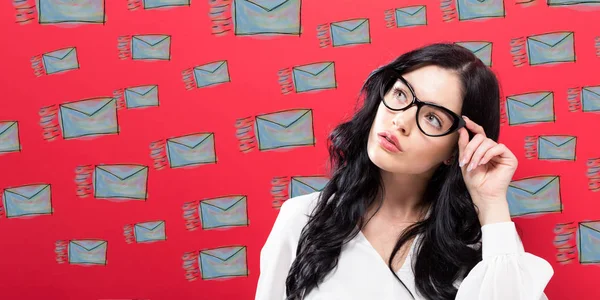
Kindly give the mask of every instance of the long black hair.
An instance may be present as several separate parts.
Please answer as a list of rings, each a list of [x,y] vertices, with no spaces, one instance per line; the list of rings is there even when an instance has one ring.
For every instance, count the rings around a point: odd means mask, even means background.
[[[379,168],[370,161],[367,152],[367,143],[371,127],[383,97],[396,79],[389,76],[390,70],[403,74],[427,65],[434,65],[456,72],[461,79],[463,96],[462,113],[483,127],[488,138],[498,142],[500,126],[500,88],[495,74],[469,50],[451,43],[434,43],[406,52],[390,63],[373,71],[363,85],[359,99],[364,102],[349,121],[339,124],[328,136],[329,163],[331,167],[329,182],[321,192],[316,206],[301,233],[295,259],[292,264],[286,280],[287,299],[301,299],[319,284],[327,274],[335,268],[343,245],[355,237],[364,226],[367,208],[374,204],[381,204],[384,189]],[[426,299],[454,299],[458,289],[452,284],[458,279],[462,280],[475,265],[482,259],[481,248],[472,246],[481,242],[481,227],[476,209],[465,185],[458,162],[458,155],[454,155],[451,165],[441,164],[430,179],[422,201],[430,210],[426,218],[408,227],[397,241],[388,263],[391,273],[402,283],[392,268],[392,262],[399,249],[416,235],[421,234],[414,251],[416,259],[413,266],[417,291]]]

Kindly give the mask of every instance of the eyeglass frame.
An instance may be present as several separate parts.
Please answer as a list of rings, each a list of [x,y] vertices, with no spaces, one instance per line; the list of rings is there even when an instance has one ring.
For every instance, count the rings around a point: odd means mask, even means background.
[[[428,136],[433,137],[439,137],[448,135],[467,125],[464,119],[449,109],[443,106],[434,103],[428,102],[423,101],[418,98],[412,87],[405,78],[396,72],[391,72],[395,75],[390,77],[395,77],[400,80],[407,86],[413,97],[413,99],[406,107],[399,109],[392,108],[387,104],[385,100],[385,96],[392,88],[396,81],[393,81],[391,86],[382,96],[382,101],[385,106],[389,109],[393,111],[404,111],[410,108],[415,105],[417,106],[416,117],[415,121],[418,127],[422,133]],[[418,121],[419,112],[424,105],[432,106],[441,109],[453,117],[454,121],[448,131],[442,134],[438,135],[431,135],[426,133],[421,127]]]

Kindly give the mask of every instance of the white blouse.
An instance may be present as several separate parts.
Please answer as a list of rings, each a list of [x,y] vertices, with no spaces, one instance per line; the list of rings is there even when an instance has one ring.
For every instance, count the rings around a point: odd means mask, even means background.
[[[552,266],[545,260],[532,254],[525,252],[513,222],[482,225],[482,261],[476,265],[462,282],[458,281],[454,284],[458,289],[456,300],[533,300],[548,299],[543,291],[545,287],[554,273]],[[353,240],[343,246],[337,266],[324,278],[324,282],[305,296],[305,300],[334,300],[371,299],[386,300],[411,299],[410,294],[393,275],[382,258],[360,231]],[[294,258],[301,231],[317,202],[319,191],[309,194],[290,198],[282,206],[270,233],[260,253],[260,271],[255,300],[285,300],[285,281]],[[411,265],[414,248],[418,235],[411,246],[404,263],[397,274],[417,300],[425,299],[416,290]]]

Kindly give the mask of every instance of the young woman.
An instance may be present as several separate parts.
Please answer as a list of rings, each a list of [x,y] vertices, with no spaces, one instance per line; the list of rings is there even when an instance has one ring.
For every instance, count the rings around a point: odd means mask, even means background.
[[[548,261],[525,251],[510,216],[506,195],[509,184],[518,164],[516,157],[505,145],[499,143],[499,85],[493,72],[468,50],[450,43],[436,43],[405,53],[389,64],[373,71],[362,88],[364,103],[351,120],[338,126],[330,135],[329,152],[333,170],[328,185],[320,192],[291,198],[284,203],[260,255],[260,274],[256,295],[257,300],[305,299],[310,300],[395,299],[439,299],[532,300],[547,299],[543,291],[554,272]]]

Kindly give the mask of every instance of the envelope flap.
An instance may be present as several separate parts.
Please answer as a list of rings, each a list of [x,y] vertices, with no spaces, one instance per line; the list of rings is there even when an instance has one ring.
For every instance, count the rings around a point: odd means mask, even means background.
[[[547,45],[551,47],[555,46],[572,34],[572,32],[557,32],[555,33],[551,33],[539,35],[530,36],[529,38],[536,41]]]
[[[146,166],[132,165],[103,165],[101,166],[97,166],[97,169],[100,169],[115,176],[122,180],[124,180],[138,173],[147,168]]]
[[[211,199],[201,201],[202,204],[207,204],[218,208],[222,210],[227,210],[234,206],[241,201],[247,197],[243,196],[235,195],[237,196],[232,196],[222,197]]]
[[[571,141],[576,138],[573,136],[542,136],[540,138],[549,142],[556,146],[560,147],[567,143]]]
[[[491,44],[490,42],[459,42],[455,43],[469,50],[474,53],[475,53],[487,46]]]
[[[219,259],[223,261],[227,261],[228,260],[244,249],[246,248],[242,246],[238,247],[226,247],[206,250],[200,251],[204,254],[212,256]]]
[[[597,95],[600,96],[600,86],[592,86],[588,87],[584,87],[583,90]],[[0,130],[1,132],[1,128]]]
[[[303,176],[299,177],[293,177],[293,180],[301,183],[311,187],[318,190],[322,190],[326,185],[328,183],[329,179],[325,177],[313,176]]]
[[[423,5],[420,6],[413,6],[401,8],[397,8],[396,11],[411,15],[415,15],[426,7]]]
[[[207,64],[200,66],[195,67],[196,70],[204,71],[206,72],[213,73],[215,72],[224,65],[225,65],[226,61],[218,61],[216,62],[215,62]]]
[[[580,225],[596,231],[600,232],[600,222],[596,221],[589,221],[587,222],[581,222]]]
[[[105,244],[106,242],[107,241],[99,240],[73,240],[75,241],[71,241],[71,243],[85,249],[85,250],[90,251],[91,251]]]
[[[267,11],[272,11],[289,1],[294,1],[292,0],[242,0],[251,3]]]
[[[349,31],[353,31],[355,30],[363,24],[369,20],[365,18],[348,20],[345,21],[333,22],[332,25]]]
[[[169,142],[180,144],[189,148],[194,148],[200,145],[201,144],[212,135],[214,134],[212,133],[202,133],[198,134],[195,134],[189,135],[173,138],[168,139]]]
[[[258,116],[258,118],[269,121],[275,123],[284,127],[288,127],[299,119],[303,116],[309,112],[309,110],[293,110],[285,111],[269,114]]]
[[[0,122],[0,135],[5,132],[9,129],[17,124],[18,123],[14,121],[11,121],[7,122]]]
[[[68,48],[64,49],[58,50],[44,54],[44,56],[46,56],[61,60],[63,59],[72,52],[75,48]]]
[[[529,106],[534,106],[543,100],[551,94],[550,92],[537,92],[533,93],[523,94],[518,95],[510,96],[508,98],[515,101],[520,102]]]
[[[294,67],[295,70],[297,70],[308,73],[314,76],[318,75],[334,63],[330,62],[323,62],[321,63],[317,63],[305,65]]]
[[[70,108],[68,109],[74,110],[87,115],[91,116],[101,110],[112,102],[113,98],[106,97],[104,98],[100,98],[85,100],[74,102],[69,103],[61,104],[61,107]]]
[[[165,40],[170,37],[167,35],[137,35],[132,38],[134,38],[143,42],[151,46],[154,46]]]
[[[144,85],[146,86],[131,87],[126,89],[127,91],[138,94],[143,96],[144,95],[148,94],[148,93],[153,90],[158,86],[156,85]]]
[[[143,228],[150,231],[154,230],[164,223],[164,221],[151,221],[149,222],[145,222],[136,224],[136,226]]]
[[[12,188],[7,188],[5,191],[15,194],[16,194],[25,198],[30,199],[39,194],[44,190],[50,186],[46,184],[41,184],[43,185],[30,185]]]
[[[529,178],[515,181],[511,182],[510,186],[520,189],[532,194],[535,194],[545,187],[557,178],[556,176],[538,176],[540,177]]]

